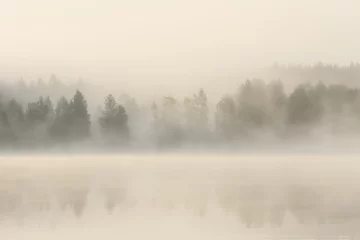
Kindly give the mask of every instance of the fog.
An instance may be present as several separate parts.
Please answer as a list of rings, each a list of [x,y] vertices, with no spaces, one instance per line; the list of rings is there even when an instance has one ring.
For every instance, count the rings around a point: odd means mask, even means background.
[[[281,238],[318,239],[340,238],[357,239],[360,235],[358,226],[360,218],[359,191],[360,89],[360,54],[357,50],[360,39],[360,2],[353,0],[304,0],[300,1],[278,0],[188,0],[176,1],[154,0],[61,0],[0,0],[0,239],[158,239],[277,239]]]
[[[251,77],[248,73],[251,69],[277,62],[287,64],[312,64],[318,61],[343,65],[359,59],[359,54],[355,50],[360,39],[360,30],[356,23],[360,20],[357,11],[360,6],[356,0],[335,1],[315,0],[296,1],[276,0],[232,1],[199,0],[171,1],[154,0],[118,1],[113,0],[99,1],[94,0],[56,1],[34,0],[16,0],[12,1],[1,1],[0,44],[1,59],[0,76],[7,79],[17,79],[21,76],[27,79],[45,78],[54,73],[65,79],[76,79],[81,77],[97,83],[110,83],[115,86],[130,91],[135,91],[140,95],[156,91],[162,94],[174,94],[174,90],[188,92],[200,87],[209,87],[210,91],[226,91],[232,86],[230,79],[220,84],[213,82],[222,77]]]

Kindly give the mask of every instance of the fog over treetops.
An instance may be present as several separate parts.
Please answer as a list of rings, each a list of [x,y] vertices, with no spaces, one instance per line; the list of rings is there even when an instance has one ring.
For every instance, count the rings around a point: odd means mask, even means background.
[[[139,99],[117,89],[101,88],[84,80],[66,84],[53,74],[49,79],[34,81],[22,79],[15,83],[3,82],[1,86],[1,149],[43,150],[68,149],[119,151],[148,150],[172,151],[177,150],[221,150],[244,151],[260,149],[274,150],[289,149],[325,150],[332,146],[339,150],[352,151],[359,136],[360,126],[360,92],[358,88],[357,80],[360,75],[360,65],[354,63],[343,67],[319,63],[312,66],[286,66],[276,65],[258,72],[258,76],[271,75],[270,79],[257,78],[241,79],[233,87],[233,92],[226,92],[218,99],[209,97],[206,88],[194,89],[194,93],[185,97],[169,95],[155,95],[153,99]]]

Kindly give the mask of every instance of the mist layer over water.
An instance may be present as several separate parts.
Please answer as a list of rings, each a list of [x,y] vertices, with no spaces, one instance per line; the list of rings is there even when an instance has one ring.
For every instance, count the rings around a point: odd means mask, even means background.
[[[265,157],[217,155],[155,155],[105,156],[56,156],[4,157],[0,159],[0,239],[171,239],[251,239],[308,238],[349,236],[356,237],[359,233],[357,228],[360,218],[358,175],[360,170],[356,157],[269,156]]]

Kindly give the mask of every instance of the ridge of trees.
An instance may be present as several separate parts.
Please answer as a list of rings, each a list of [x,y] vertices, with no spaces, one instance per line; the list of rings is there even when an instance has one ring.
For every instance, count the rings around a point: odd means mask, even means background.
[[[137,141],[147,142],[157,147],[179,147],[185,145],[206,145],[220,142],[224,143],[242,140],[258,140],[264,137],[265,132],[270,133],[282,140],[304,136],[325,126],[333,134],[351,133],[355,134],[360,132],[360,89],[341,84],[330,84],[326,85],[322,82],[298,84],[291,92],[286,92],[283,82],[279,80],[268,82],[258,79],[252,79],[246,81],[238,87],[234,94],[227,94],[218,100],[214,111],[210,111],[211,107],[205,90],[201,89],[193,95],[182,100],[169,96],[164,96],[160,102],[154,102],[146,106],[140,106],[133,97],[125,95],[118,98],[111,94],[106,97],[98,114],[94,113],[90,115],[86,98],[80,90],[75,90],[74,95],[70,98],[62,96],[55,104],[49,96],[41,96],[36,100],[25,104],[15,98],[4,97],[0,98],[0,147],[43,146],[49,146],[53,144],[66,144],[83,141],[90,141],[97,137],[95,129],[99,129],[100,138],[108,145],[120,148]],[[54,77],[49,83],[61,87],[61,82]],[[23,81],[19,86],[23,89],[28,89]],[[139,135],[134,134],[138,129],[142,129]],[[39,86],[46,86],[44,82],[40,81]]]

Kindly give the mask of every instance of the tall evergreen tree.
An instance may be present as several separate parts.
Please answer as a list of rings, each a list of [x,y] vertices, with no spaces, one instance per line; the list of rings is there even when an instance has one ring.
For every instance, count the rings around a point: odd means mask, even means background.
[[[14,132],[11,126],[11,124],[7,113],[4,109],[0,109],[0,147],[7,146],[9,146],[9,144],[13,144],[16,139],[15,133]]]
[[[78,90],[76,90],[76,92],[73,98],[70,103],[70,111],[71,125],[74,139],[82,139],[86,138],[90,136],[90,124],[91,126],[90,118],[90,114],[88,113],[88,109],[87,102],[85,99],[84,95]]]
[[[15,99],[11,99],[8,104],[7,106],[7,110],[6,110],[10,120],[14,125],[18,125],[23,124],[25,119],[25,115],[23,109],[23,108]]]
[[[271,117],[269,117],[270,108],[269,107],[269,96],[266,85],[263,81],[258,79],[252,80],[247,80],[240,88],[237,95],[237,118],[239,122],[239,126],[243,129],[240,130],[248,131],[248,130],[261,128],[267,126],[271,121]]]
[[[221,99],[217,105],[215,115],[215,122],[216,130],[221,133],[227,138],[231,139],[235,137],[238,131],[237,126],[236,109],[236,105],[234,99],[229,96],[226,96]]]
[[[54,120],[49,130],[51,136],[55,139],[65,141],[71,141],[82,140],[90,136],[90,116],[87,109],[87,103],[82,93],[77,90],[74,96],[70,102],[63,96],[58,102],[54,114]]]
[[[323,106],[321,100],[311,86],[305,85],[300,85],[290,94],[288,104],[287,110],[288,116],[288,123],[297,125],[310,124],[315,123],[319,121],[323,115]]]
[[[115,141],[120,139],[123,140],[128,138],[128,118],[125,109],[122,105],[117,104],[115,98],[111,94],[106,97],[104,104],[104,108],[101,116],[99,119],[99,123],[102,129],[103,134],[107,137],[110,137],[110,141]]]
[[[53,139],[58,140],[67,140],[70,138],[71,124],[71,111],[69,102],[64,96],[62,97],[61,97],[56,106],[54,114],[54,119],[52,124],[49,129],[49,132]]]
[[[189,127],[191,131],[206,131],[208,127],[208,109],[207,96],[204,90],[200,89],[198,93],[199,94],[194,94],[192,98],[186,98],[184,101],[186,113],[186,122],[188,129]]]
[[[28,122],[30,125],[46,123],[46,122],[52,115],[52,104],[49,98],[48,97],[46,102],[43,97],[40,97],[38,101],[29,103],[26,112],[26,118]]]

